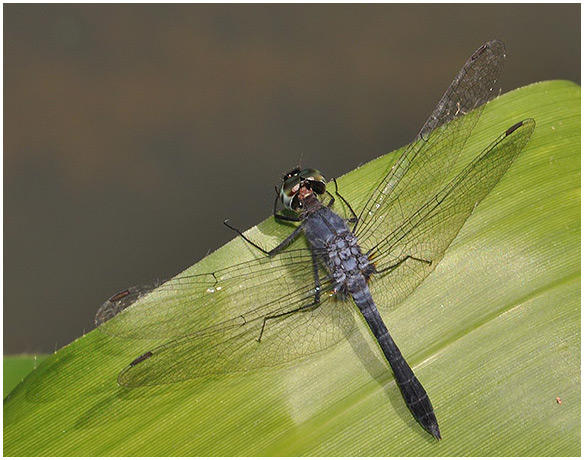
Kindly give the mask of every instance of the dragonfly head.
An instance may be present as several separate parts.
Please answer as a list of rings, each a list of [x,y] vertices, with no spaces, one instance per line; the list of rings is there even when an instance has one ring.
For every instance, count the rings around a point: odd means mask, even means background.
[[[318,170],[312,169],[304,169],[296,168],[283,176],[283,181],[280,190],[280,198],[285,208],[294,211],[300,211],[303,207],[304,200],[309,196],[314,194],[321,195],[325,193],[326,189],[326,181],[324,177]]]

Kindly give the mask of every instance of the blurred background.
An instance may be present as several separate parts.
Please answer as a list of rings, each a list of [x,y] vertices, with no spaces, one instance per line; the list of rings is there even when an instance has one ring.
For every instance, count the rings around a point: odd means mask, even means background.
[[[226,217],[243,230],[270,216],[276,186],[282,174],[299,163],[316,167],[332,178],[411,141],[461,66],[474,50],[493,37],[506,42],[508,59],[500,83],[504,92],[541,80],[566,79],[580,83],[580,5],[59,5],[4,5],[4,353],[52,352],[92,329],[95,311],[108,296],[128,286],[173,276],[234,237],[221,223]]]

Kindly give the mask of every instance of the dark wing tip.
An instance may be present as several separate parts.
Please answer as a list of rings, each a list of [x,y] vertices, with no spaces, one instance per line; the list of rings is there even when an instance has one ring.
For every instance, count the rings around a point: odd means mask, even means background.
[[[530,118],[529,118],[516,123],[507,129],[505,133],[505,137],[510,135],[518,129],[526,125],[535,127],[535,120]]]
[[[144,382],[139,382],[134,378],[132,378],[131,370],[138,365],[154,355],[154,351],[149,351],[144,353],[135,359],[127,366],[122,370],[118,376],[117,381],[120,386],[129,387],[133,387],[142,386],[148,383]]]
[[[498,39],[494,39],[484,44],[483,47],[479,48],[475,54],[479,53],[480,55],[479,51],[485,51],[483,50],[487,48],[489,49],[496,54],[500,55],[504,58],[506,58],[506,49],[504,43],[500,40]]]

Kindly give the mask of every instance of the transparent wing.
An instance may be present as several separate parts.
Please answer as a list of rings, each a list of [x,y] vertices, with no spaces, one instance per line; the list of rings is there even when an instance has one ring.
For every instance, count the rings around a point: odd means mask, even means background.
[[[334,294],[331,280],[322,265],[315,266],[318,271],[320,300],[315,304],[316,287],[312,254],[308,249],[287,250],[273,258],[263,257],[208,273],[178,276],[158,286],[152,285],[128,289],[113,296],[98,311],[97,317],[102,323],[99,329],[108,334],[132,339],[169,338],[173,340],[139,357],[119,377],[120,384],[131,386],[162,384],[189,379],[212,373],[236,372],[261,367],[268,367],[295,360],[333,345],[351,332],[354,322],[350,304],[331,298]],[[108,314],[113,316],[103,323]]]
[[[208,273],[192,274],[182,274],[162,283],[130,288],[113,296],[101,306],[96,316],[96,321],[101,320],[100,330],[108,335],[136,339],[176,338],[222,324],[226,329],[231,325],[266,317],[297,308],[314,301],[315,289],[314,266],[310,250],[304,248],[285,251],[271,258],[264,256]],[[318,266],[323,291],[328,285],[328,276]],[[104,323],[107,314],[116,316]]]
[[[529,140],[535,127],[535,120],[527,119],[512,126],[496,140],[478,157],[446,186],[417,210],[406,220],[377,243],[371,250],[372,258],[378,272],[371,286],[372,295],[385,306],[393,306],[400,302],[416,288],[419,283],[433,270],[442,258],[444,253],[474,209],[499,181]]]
[[[479,118],[482,113],[482,107],[491,97],[493,88],[500,74],[505,58],[505,49],[503,43],[495,40],[487,43],[477,50],[468,60],[453,81],[414,141],[407,149],[374,191],[361,213],[355,233],[359,235],[361,246],[373,246],[389,234],[396,224],[405,220],[423,203],[438,192],[443,185]]]
[[[258,340],[263,324],[263,318],[257,318],[248,322],[231,323],[227,329],[224,324],[171,341],[141,356],[123,370],[118,377],[118,382],[125,386],[139,386],[171,383],[195,378],[210,374],[245,371],[256,368],[269,367],[299,359],[322,350],[333,345],[351,332],[354,324],[353,312],[349,303],[339,301],[334,297],[327,296],[316,308],[297,312],[267,320],[260,342]]]
[[[140,299],[148,294],[166,281],[156,281],[158,282],[128,288],[115,294],[108,299],[101,305],[96,314],[94,322],[98,328],[134,304]],[[109,327],[110,325],[101,328],[101,332],[106,332],[115,335],[113,332],[108,332]]]

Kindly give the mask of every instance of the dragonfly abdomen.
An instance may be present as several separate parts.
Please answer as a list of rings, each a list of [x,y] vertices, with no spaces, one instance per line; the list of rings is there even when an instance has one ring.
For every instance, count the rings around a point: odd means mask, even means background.
[[[430,400],[425,390],[406,361],[392,338],[377,309],[365,280],[359,280],[355,278],[349,286],[349,292],[374,335],[392,369],[397,384],[410,411],[414,417],[422,426],[426,430],[437,439],[441,439],[438,423]]]

